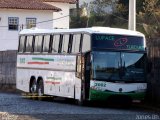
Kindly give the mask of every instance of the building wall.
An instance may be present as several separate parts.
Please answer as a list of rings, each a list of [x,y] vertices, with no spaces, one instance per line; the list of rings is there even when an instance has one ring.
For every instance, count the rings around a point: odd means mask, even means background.
[[[5,50],[17,50],[18,44],[18,34],[21,29],[23,23],[24,27],[22,28],[25,28],[26,20],[26,18],[36,18],[36,23],[44,21],[51,19],[53,19],[53,11],[48,11],[32,10],[14,10],[4,9],[0,9],[0,18],[1,16],[0,25],[0,51]],[[8,30],[8,17],[19,17],[19,29],[18,31],[14,31]],[[49,29],[53,28],[53,23],[52,21],[50,22],[46,22],[37,24],[37,28]]]
[[[54,12],[53,15],[53,19],[56,19],[58,20],[53,20],[53,28],[69,28],[69,20],[70,22],[69,18],[70,19],[69,15],[70,13],[69,12],[70,8],[70,4],[69,3],[65,3],[51,2],[46,2],[49,4],[57,7],[62,9],[62,11],[58,12]],[[58,19],[56,18],[60,18],[62,19]]]

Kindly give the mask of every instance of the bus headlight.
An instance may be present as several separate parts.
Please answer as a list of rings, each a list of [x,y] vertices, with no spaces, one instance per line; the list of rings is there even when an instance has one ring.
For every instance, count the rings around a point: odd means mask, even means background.
[[[134,92],[138,93],[142,93],[146,92],[146,89],[138,89]]]
[[[138,86],[137,85],[137,90],[134,92],[146,92],[147,86],[146,84],[142,84]]]

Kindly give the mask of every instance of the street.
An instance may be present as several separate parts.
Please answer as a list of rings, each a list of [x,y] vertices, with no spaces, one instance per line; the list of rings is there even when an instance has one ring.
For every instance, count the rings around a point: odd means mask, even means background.
[[[93,105],[94,106],[79,106],[73,103],[72,103],[65,101],[60,100],[52,101],[43,101],[33,100],[26,98],[23,97],[19,94],[4,93],[0,93],[0,120],[76,120],[91,120],[89,119],[96,120],[145,120],[149,120],[147,119],[156,120],[160,119],[160,115],[159,113],[152,110],[147,110],[140,108],[133,107],[129,108],[127,108],[105,107]]]

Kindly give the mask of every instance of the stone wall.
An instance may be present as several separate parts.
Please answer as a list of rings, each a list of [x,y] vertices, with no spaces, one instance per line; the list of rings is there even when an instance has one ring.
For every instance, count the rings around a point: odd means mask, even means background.
[[[15,88],[16,82],[16,67],[17,55],[17,51],[0,51],[0,87],[1,91],[3,89],[10,89]]]

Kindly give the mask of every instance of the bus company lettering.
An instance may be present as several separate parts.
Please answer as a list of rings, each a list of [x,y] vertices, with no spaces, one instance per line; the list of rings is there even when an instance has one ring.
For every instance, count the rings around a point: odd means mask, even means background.
[[[48,80],[53,80],[62,81],[62,78],[58,77],[60,78],[54,77],[47,77]]]
[[[115,40],[115,36],[111,36],[101,35],[96,35],[96,40],[110,40],[111,41]]]
[[[25,58],[20,58],[20,62],[21,64],[25,64],[26,61]]]
[[[126,45],[128,49],[135,50],[144,50],[144,46],[134,45]]]

